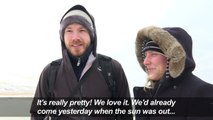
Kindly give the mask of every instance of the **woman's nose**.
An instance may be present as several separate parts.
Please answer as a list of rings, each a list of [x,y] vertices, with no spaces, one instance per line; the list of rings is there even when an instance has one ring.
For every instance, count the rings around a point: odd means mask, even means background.
[[[146,66],[150,64],[150,58],[147,56],[145,56],[143,63],[145,66]]]

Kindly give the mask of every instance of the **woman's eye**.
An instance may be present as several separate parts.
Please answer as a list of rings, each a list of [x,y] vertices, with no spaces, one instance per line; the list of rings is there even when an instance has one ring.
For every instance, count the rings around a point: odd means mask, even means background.
[[[72,30],[68,29],[64,32],[72,32]]]

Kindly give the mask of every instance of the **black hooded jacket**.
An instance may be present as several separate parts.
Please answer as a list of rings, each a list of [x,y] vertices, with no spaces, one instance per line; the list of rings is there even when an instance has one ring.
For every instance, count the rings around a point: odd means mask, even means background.
[[[172,28],[159,28],[154,26],[150,26],[139,31],[137,36],[136,43],[136,55],[139,63],[145,71],[145,67],[143,64],[143,60],[144,60],[143,56],[141,52],[143,48],[144,41],[148,38],[151,39],[157,43],[168,59],[169,57],[169,77],[167,78],[165,74],[159,82],[155,84],[154,88],[151,89],[143,87],[134,87],[134,97],[142,99],[143,98],[171,98],[178,99],[182,98],[186,100],[189,98],[213,98],[213,92],[213,85],[206,82],[202,80],[196,76],[192,73],[195,67],[195,63],[192,54],[192,40],[190,36],[186,31],[181,28],[176,27]],[[203,120],[207,119],[209,120],[213,118],[205,118],[205,116],[187,115],[186,112],[181,112],[185,115],[175,116],[176,117],[154,116],[150,115],[145,117],[137,116],[137,120],[177,120]],[[183,111],[187,109],[193,109],[193,107],[185,108],[187,106],[180,106]],[[213,111],[212,114],[213,116]]]

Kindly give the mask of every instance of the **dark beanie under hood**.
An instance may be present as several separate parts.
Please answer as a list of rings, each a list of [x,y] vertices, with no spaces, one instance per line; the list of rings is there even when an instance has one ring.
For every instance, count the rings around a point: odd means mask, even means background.
[[[141,67],[145,70],[145,66],[143,65],[144,57],[142,52],[141,52],[144,48],[145,42],[148,38],[149,39],[153,40],[156,44],[158,44],[160,48],[164,54],[169,60],[169,73],[171,77],[176,78],[178,77],[184,72],[188,73],[193,71],[195,67],[195,63],[192,54],[192,39],[190,35],[183,29],[179,27],[173,27],[161,28],[153,26],[149,26],[142,29],[138,32],[135,44],[136,46],[136,55],[139,63]]]

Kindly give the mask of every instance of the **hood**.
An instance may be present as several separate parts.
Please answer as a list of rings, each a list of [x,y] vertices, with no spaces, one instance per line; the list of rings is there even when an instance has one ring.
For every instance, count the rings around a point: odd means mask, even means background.
[[[184,29],[177,27],[173,27],[161,28],[153,26],[152,26],[147,27],[142,29],[138,32],[135,44],[136,54],[137,59],[140,65],[143,69],[145,72],[145,67],[143,64],[144,58],[144,54],[143,56],[142,51],[147,39],[151,39],[152,40],[157,44],[158,44],[161,49],[169,61],[169,73],[172,78],[176,78],[180,76],[183,72],[191,72],[193,71],[195,67],[195,63],[192,54],[192,40],[190,36]]]
[[[60,24],[60,31],[59,29],[61,43],[62,49],[63,56],[65,52],[67,52],[65,45],[63,36],[64,34],[64,29],[70,24],[75,22],[80,23],[85,23],[86,20],[88,20],[91,25],[92,29],[92,34],[90,29],[89,29],[91,40],[92,52],[95,57],[96,55],[97,40],[96,31],[95,22],[94,18],[86,9],[86,8],[81,5],[75,5],[66,12],[61,19]],[[85,18],[85,20],[81,20],[77,18],[79,18],[82,17],[83,15]],[[88,25],[86,24],[81,24],[84,25],[87,29],[88,27]],[[66,16],[70,16],[71,13],[72,17],[73,18],[69,18]],[[77,11],[82,11],[80,12],[76,12]],[[72,12],[73,10],[74,12]]]

